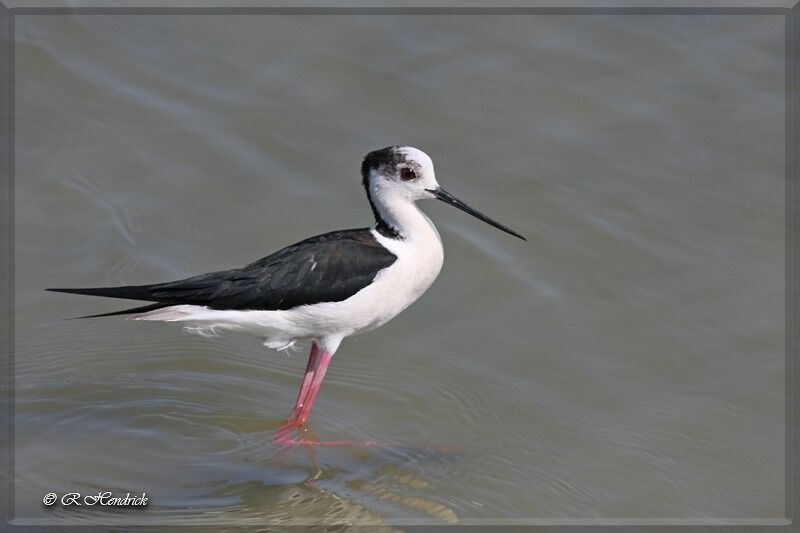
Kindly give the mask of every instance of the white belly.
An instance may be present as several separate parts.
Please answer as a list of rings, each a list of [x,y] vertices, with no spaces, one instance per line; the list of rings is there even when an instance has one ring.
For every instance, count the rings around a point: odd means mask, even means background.
[[[290,345],[299,340],[335,337],[339,339],[377,328],[396,316],[422,295],[431,285],[441,270],[443,259],[442,243],[434,227],[430,224],[431,231],[416,238],[402,241],[389,239],[373,232],[380,243],[397,256],[397,260],[390,266],[380,271],[372,283],[349,298],[339,302],[327,302],[297,307],[289,310],[261,311],[215,310],[200,306],[186,305],[170,307],[131,317],[136,320],[176,321],[184,323],[189,331],[204,335],[215,335],[225,330],[242,332],[262,337],[268,347],[278,348]]]

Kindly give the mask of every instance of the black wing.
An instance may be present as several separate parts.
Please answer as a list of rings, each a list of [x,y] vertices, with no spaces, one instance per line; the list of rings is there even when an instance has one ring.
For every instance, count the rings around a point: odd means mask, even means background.
[[[303,305],[345,300],[371,283],[379,271],[394,263],[397,257],[379,243],[368,228],[338,231],[310,238],[290,246],[240,269],[209,273],[171,282],[148,285],[96,288],[62,289],[46,289],[51,291],[156,302],[138,310],[186,304],[207,306],[214,309],[241,310],[284,310]]]

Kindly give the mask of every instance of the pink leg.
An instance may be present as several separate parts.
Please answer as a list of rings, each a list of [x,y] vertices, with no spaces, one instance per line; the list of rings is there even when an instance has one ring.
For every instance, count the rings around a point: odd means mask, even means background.
[[[272,440],[278,444],[293,444],[297,442],[291,436],[294,431],[303,428],[306,424],[310,415],[313,404],[319,392],[328,367],[333,356],[341,341],[340,338],[331,337],[324,339],[319,343],[313,342],[304,377],[296,403],[291,415],[277,431]]]
[[[313,341],[303,381],[292,414],[290,415],[290,419],[297,419],[297,416],[300,412],[309,389],[311,385],[318,362],[319,346]]]
[[[299,424],[302,425],[306,423],[310,414],[315,399],[320,389],[328,367],[332,358],[333,354],[323,350],[314,373],[312,381],[304,399],[301,403],[299,411],[296,418]]]
[[[323,379],[333,354],[323,350],[321,356],[319,346],[313,342],[301,388],[294,408],[291,414],[284,424],[279,427],[272,441],[278,443],[287,443],[291,440],[290,435],[292,431],[306,424],[314,401],[319,391]]]

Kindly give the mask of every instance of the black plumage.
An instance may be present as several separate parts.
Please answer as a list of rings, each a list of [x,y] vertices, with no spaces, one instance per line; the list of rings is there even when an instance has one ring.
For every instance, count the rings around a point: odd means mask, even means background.
[[[204,274],[177,281],[147,285],[93,288],[55,288],[50,291],[155,302],[150,305],[129,310],[108,313],[112,315],[152,310],[173,305],[199,305],[220,310],[285,310],[304,305],[345,300],[371,283],[379,271],[393,264],[397,257],[380,244],[368,228],[332,232],[310,238],[289,246],[242,268]]]

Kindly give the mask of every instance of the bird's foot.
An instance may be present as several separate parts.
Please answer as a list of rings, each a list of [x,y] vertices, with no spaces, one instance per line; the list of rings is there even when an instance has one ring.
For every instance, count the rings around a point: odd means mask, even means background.
[[[340,440],[320,440],[314,433],[304,417],[293,414],[277,429],[271,440],[273,444],[281,446],[301,446],[309,448],[316,447],[337,448],[370,449],[378,448],[392,450],[416,449],[407,445],[371,440],[362,441]],[[446,452],[450,450],[441,449],[440,452]],[[430,451],[437,451],[435,448]]]
[[[302,434],[304,428],[306,424],[306,421],[296,417],[289,417],[276,431],[276,432],[272,438],[272,443],[281,445],[290,444],[294,444],[299,441],[292,435],[296,432]]]
[[[348,448],[381,447],[387,447],[388,443],[370,440],[361,442],[344,440],[340,440],[322,441],[316,437],[312,430],[307,424],[296,419],[290,418],[276,430],[276,432],[272,438],[272,443],[277,445],[284,446],[323,447]]]

